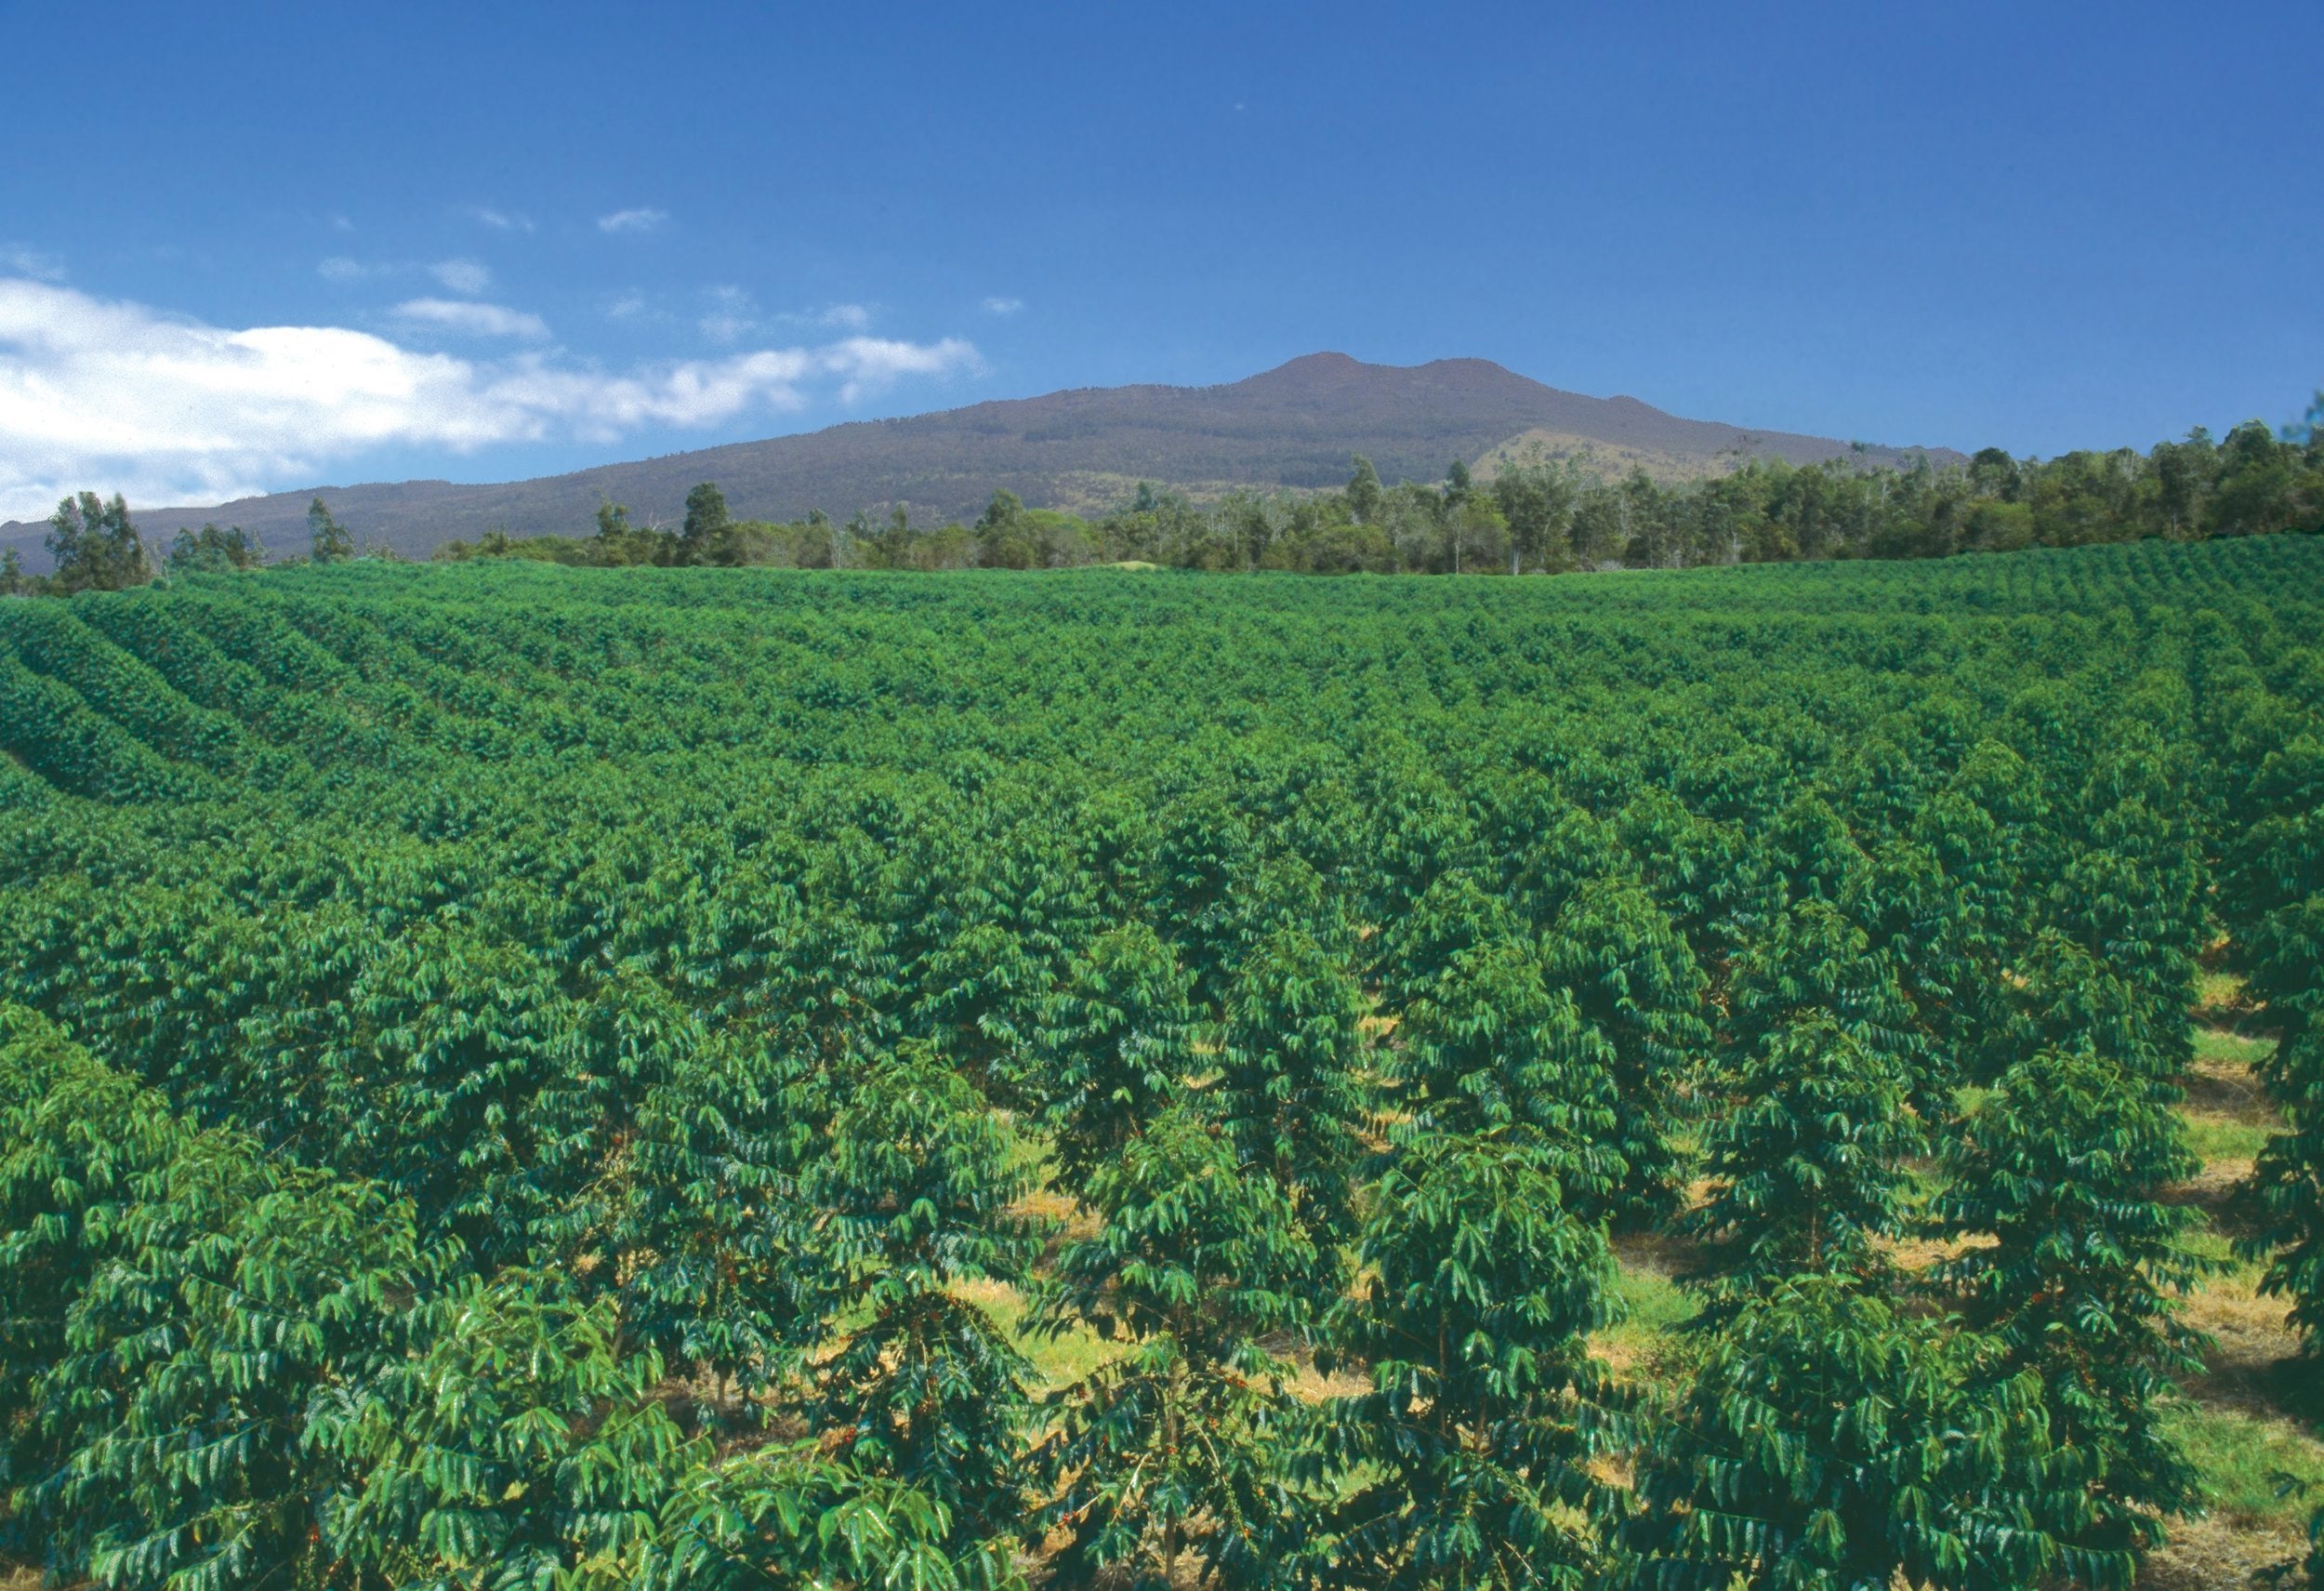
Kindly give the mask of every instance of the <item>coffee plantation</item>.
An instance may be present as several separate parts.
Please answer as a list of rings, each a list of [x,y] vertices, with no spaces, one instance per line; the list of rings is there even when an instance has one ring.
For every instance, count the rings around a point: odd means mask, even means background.
[[[2324,537],[2262,536],[1952,558],[1488,581],[1086,571],[951,575],[340,562],[0,603],[0,1558],[70,1583],[159,1587],[1645,1587],[2121,1586],[2225,1496],[2185,1389],[2205,1375],[2202,1291],[2239,1266],[2296,1350],[2265,1385],[2295,1458],[2324,1356]],[[2225,1001],[2271,1100],[2264,1142],[2233,1160],[2241,1214],[2199,1199],[2197,1008]],[[1645,1255],[1683,1279],[1684,1303],[1649,1332],[1631,1314]]]

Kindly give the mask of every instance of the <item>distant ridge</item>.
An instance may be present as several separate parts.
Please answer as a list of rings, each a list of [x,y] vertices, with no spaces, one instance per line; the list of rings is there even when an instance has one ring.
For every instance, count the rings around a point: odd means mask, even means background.
[[[1663,479],[1715,472],[1750,455],[1805,464],[1855,454],[1875,465],[1960,458],[1951,449],[1856,448],[1847,442],[1676,418],[1632,397],[1594,398],[1549,387],[1480,358],[1445,359],[1411,367],[1366,364],[1341,352],[1317,352],[1231,384],[1195,388],[1153,385],[1081,389],[688,452],[521,482],[479,485],[433,481],[313,487],[205,507],[132,507],[149,539],[166,543],[178,527],[211,521],[256,531],[277,554],[303,549],[305,507],[318,490],[357,535],[418,558],[447,539],[471,539],[495,527],[519,535],[588,533],[601,494],[629,506],[637,522],[677,523],[687,489],[701,480],[718,481],[737,518],[791,520],[818,508],[837,518],[908,502],[917,521],[969,520],[1002,487],[1033,505],[1097,513],[1122,501],[1141,480],[1208,498],[1237,487],[1312,489],[1344,484],[1353,453],[1371,457],[1384,480],[1438,478],[1456,457],[1491,471],[1498,458],[1537,444],[1547,457],[1575,457],[1610,473],[1637,466]],[[16,542],[41,564],[39,524],[0,524],[0,544]]]

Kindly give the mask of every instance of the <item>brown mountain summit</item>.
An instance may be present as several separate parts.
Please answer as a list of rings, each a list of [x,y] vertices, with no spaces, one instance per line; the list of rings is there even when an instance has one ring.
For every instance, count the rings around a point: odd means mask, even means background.
[[[918,520],[970,519],[1001,487],[1032,505],[1096,512],[1121,502],[1141,480],[1208,498],[1238,487],[1311,489],[1344,484],[1353,453],[1371,457],[1384,480],[1438,478],[1456,457],[1483,468],[1531,447],[1614,473],[1637,465],[1662,478],[1712,473],[1749,455],[1808,463],[1855,453],[1851,443],[1677,418],[1631,397],[1595,398],[1551,388],[1483,359],[1447,359],[1410,367],[1366,364],[1340,352],[1313,353],[1233,384],[1195,388],[1153,385],[1081,389],[688,452],[511,484],[463,484],[438,481],[313,487],[212,506],[136,509],[149,538],[165,542],[180,525],[242,524],[280,552],[303,549],[305,506],[318,490],[357,535],[419,557],[440,543],[500,527],[513,534],[588,534],[601,494],[628,505],[639,522],[676,523],[693,484],[718,481],[737,518],[795,520],[818,508],[838,518],[907,502]],[[1863,448],[1866,462],[1897,464],[1924,452],[1940,460],[1960,457],[1947,449]],[[0,539],[38,547],[39,525],[0,525]]]

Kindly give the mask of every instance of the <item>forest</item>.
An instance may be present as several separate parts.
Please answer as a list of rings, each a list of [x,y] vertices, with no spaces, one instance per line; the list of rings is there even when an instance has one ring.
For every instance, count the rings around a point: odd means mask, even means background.
[[[313,1588],[1462,1588],[1976,1591],[2324,1577],[2324,536],[2256,534],[2317,521],[2318,444],[2237,431],[2183,477],[2170,456],[1886,477],[1754,467],[1684,488],[1578,483],[1519,460],[1490,478],[1199,509],[1161,497],[1081,528],[997,505],[960,562],[1155,562],[1238,570],[1324,566],[1328,544],[1409,568],[1754,563],[1520,580],[1307,580],[1256,575],[546,567],[537,549],[420,564],[371,559],[319,503],[314,558],[261,575],[241,537],[188,536],[166,579],[141,578],[128,514],[91,496],[59,517],[105,580],[0,603],[0,1567],[132,1591]],[[690,563],[785,528],[720,525],[685,554],[608,509],[591,562]],[[850,562],[910,564],[925,544],[905,520],[831,541]]]
[[[1357,456],[1341,491],[1230,492],[1205,501],[1143,483],[1099,519],[1029,506],[1002,489],[972,524],[916,523],[908,502],[862,509],[842,524],[821,512],[786,524],[734,519],[716,482],[696,484],[677,524],[638,524],[627,507],[601,498],[593,525],[569,536],[512,537],[501,532],[435,547],[437,561],[518,559],[580,566],[753,566],[931,571],[1071,568],[1126,562],[1210,572],[1525,574],[1855,559],[1897,560],[2163,538],[2185,541],[2313,529],[2324,521],[2324,392],[2303,421],[2274,431],[2254,419],[2216,439],[2201,428],[2148,451],[2071,452],[2044,462],[1988,447],[1962,465],[1937,466],[1923,456],[1907,470],[1854,458],[1797,467],[1777,458],[1733,457],[1723,471],[1671,483],[1637,469],[1612,476],[1587,457],[1547,457],[1538,444],[1471,465],[1454,460],[1441,482],[1383,482],[1368,459]],[[13,550],[0,550],[0,596],[116,589],[186,572],[257,569],[276,562],[394,558],[313,498],[305,549],[270,550],[239,527],[181,528],[165,550],[148,546],[122,500],[86,493],[60,504],[46,539],[56,571],[46,577],[24,573]]]
[[[2324,394],[2306,422],[2277,432],[2253,420],[2215,440],[2201,429],[2143,455],[2130,449],[2019,460],[1990,447],[1958,468],[1921,460],[1906,471],[1843,460],[1797,468],[1779,459],[1740,458],[1728,472],[1659,483],[1639,468],[1611,479],[1578,457],[1548,459],[1537,448],[1472,467],[1455,460],[1442,482],[1386,484],[1361,456],[1344,490],[1311,494],[1235,492],[1206,503],[1142,484],[1117,511],[1092,521],[1053,510],[1030,509],[1004,490],[972,524],[915,525],[909,505],[780,524],[731,520],[714,482],[696,486],[676,528],[636,527],[621,505],[603,503],[593,535],[455,541],[436,550],[437,558],[523,557],[577,564],[690,564],[893,569],[1060,568],[1132,561],[1217,572],[1497,574],[1872,558],[1892,560],[2161,538],[2193,540],[2313,528],[2324,519]]]

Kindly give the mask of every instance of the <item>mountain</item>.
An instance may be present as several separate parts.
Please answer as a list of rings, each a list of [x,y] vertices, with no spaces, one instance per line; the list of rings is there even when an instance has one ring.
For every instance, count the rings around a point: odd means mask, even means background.
[[[1096,512],[1119,503],[1143,480],[1208,498],[1236,487],[1311,489],[1344,484],[1353,453],[1371,457],[1384,480],[1439,478],[1456,457],[1490,469],[1531,444],[1615,473],[1637,465],[1662,478],[1712,473],[1750,454],[1806,463],[1851,455],[1851,443],[1677,418],[1628,396],[1599,399],[1551,388],[1482,359],[1447,359],[1415,366],[1384,366],[1326,351],[1231,384],[1193,389],[1154,385],[1077,390],[693,451],[511,484],[464,484],[437,481],[313,487],[207,507],[136,508],[149,540],[165,544],[180,525],[242,524],[280,552],[304,548],[306,506],[319,490],[355,534],[411,556],[497,527],[517,535],[588,533],[601,495],[628,505],[638,522],[677,523],[687,489],[704,480],[719,482],[736,518],[789,520],[819,508],[838,517],[907,502],[919,521],[971,520],[999,487],[1013,491],[1029,505]],[[1950,450],[1872,447],[1860,454],[1869,463],[1959,459]],[[0,524],[0,544],[16,541],[41,562],[39,524]]]

